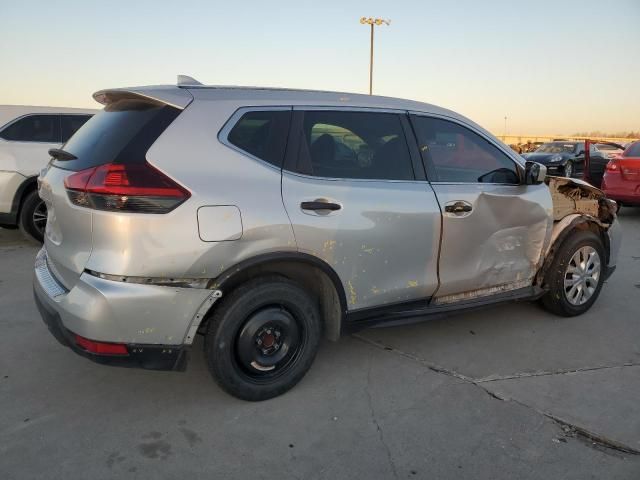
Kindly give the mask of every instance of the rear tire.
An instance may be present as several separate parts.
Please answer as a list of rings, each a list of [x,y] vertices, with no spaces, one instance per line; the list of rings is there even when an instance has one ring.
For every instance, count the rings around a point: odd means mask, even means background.
[[[205,354],[210,372],[214,379],[225,391],[238,398],[250,401],[262,401],[282,394],[297,384],[307,372],[314,360],[321,339],[321,321],[317,303],[308,293],[295,283],[283,277],[271,276],[252,280],[232,291],[216,309],[208,325],[205,340]]]
[[[604,248],[600,236],[590,231],[576,231],[567,238],[555,253],[555,257],[547,271],[544,283],[548,290],[541,300],[544,307],[549,311],[557,315],[568,317],[579,315],[589,310],[598,297],[604,282],[603,278],[606,261]]]
[[[19,219],[19,226],[24,235],[31,239],[41,243],[43,242],[47,218],[47,211],[45,203],[39,196],[37,190],[33,190],[26,195],[21,208]]]

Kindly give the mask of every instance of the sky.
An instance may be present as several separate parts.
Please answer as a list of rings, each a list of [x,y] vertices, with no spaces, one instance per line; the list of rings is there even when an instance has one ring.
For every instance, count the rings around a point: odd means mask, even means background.
[[[455,110],[502,136],[507,116],[507,134],[556,134],[598,130],[608,132],[640,130],[640,0],[579,1],[569,0],[354,1],[340,0],[307,1],[127,0],[0,0],[0,104],[18,104],[99,107],[90,94],[103,88],[155,84],[175,84],[177,74],[187,74],[206,84],[231,84],[303,88],[368,93],[369,29],[358,21],[363,15],[391,19],[391,25],[376,27],[373,93],[423,101]]]

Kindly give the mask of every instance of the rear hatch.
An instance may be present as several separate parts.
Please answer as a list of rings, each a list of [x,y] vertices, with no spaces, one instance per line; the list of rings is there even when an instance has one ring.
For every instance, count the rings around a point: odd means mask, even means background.
[[[170,211],[189,197],[189,193],[146,162],[146,152],[193,98],[187,91],[175,87],[167,92],[157,90],[114,90],[98,92],[94,97],[106,105],[104,109],[82,126],[54,157],[40,176],[40,195],[47,204],[48,214],[45,242],[48,263],[55,276],[70,290],[84,270],[92,251],[92,214],[95,210],[134,213],[160,214]]]

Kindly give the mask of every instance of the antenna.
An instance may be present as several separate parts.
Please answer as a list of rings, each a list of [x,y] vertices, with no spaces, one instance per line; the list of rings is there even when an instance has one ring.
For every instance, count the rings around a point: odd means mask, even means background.
[[[192,77],[185,75],[178,75],[177,78],[177,86],[202,86],[203,84]]]

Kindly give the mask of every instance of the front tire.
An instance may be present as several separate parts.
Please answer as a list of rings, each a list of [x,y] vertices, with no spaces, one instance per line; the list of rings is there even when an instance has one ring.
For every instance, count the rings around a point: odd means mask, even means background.
[[[19,226],[22,232],[29,238],[41,243],[43,242],[47,219],[47,212],[46,205],[43,200],[39,197],[37,190],[34,190],[26,195],[21,208],[19,220]]]
[[[574,169],[573,164],[571,161],[567,161],[566,165],[564,167],[564,177],[571,178],[574,172]]]
[[[598,235],[590,231],[576,231],[567,238],[555,253],[555,257],[548,269],[544,282],[549,291],[541,299],[544,307],[551,312],[561,316],[569,317],[579,315],[589,310],[599,295],[603,284],[603,278],[606,259],[602,241]]]
[[[271,276],[252,280],[234,290],[216,309],[208,325],[205,341],[205,354],[210,372],[215,380],[225,391],[238,398],[250,401],[262,401],[282,394],[297,384],[307,372],[314,360],[321,339],[321,322],[317,303],[308,293],[295,283],[283,277]]]

